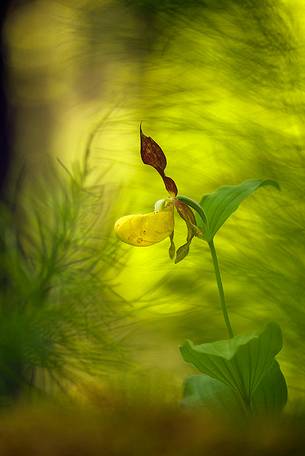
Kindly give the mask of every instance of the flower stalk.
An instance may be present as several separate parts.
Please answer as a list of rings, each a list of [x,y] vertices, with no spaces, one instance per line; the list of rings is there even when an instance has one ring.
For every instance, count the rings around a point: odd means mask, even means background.
[[[224,292],[219,265],[215,247],[213,240],[212,240],[209,243],[208,242],[211,254],[215,272],[216,280],[218,288],[219,296],[220,303],[228,333],[230,338],[233,338],[234,336],[227,309]]]

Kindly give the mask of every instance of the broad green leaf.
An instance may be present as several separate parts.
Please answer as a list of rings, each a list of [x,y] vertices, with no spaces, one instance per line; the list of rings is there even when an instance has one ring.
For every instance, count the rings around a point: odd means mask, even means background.
[[[244,401],[249,402],[253,394],[264,376],[272,364],[275,356],[282,349],[282,336],[280,327],[274,323],[269,323],[263,331],[244,335],[236,336],[230,339],[199,345],[195,345],[190,341],[186,341],[180,349],[183,357],[185,361],[192,364],[202,372],[222,382],[240,394]]]
[[[240,395],[230,387],[218,380],[207,375],[196,375],[186,379],[184,386],[182,405],[188,407],[207,409],[209,412],[224,413],[231,415],[242,415],[244,412],[244,407]]]
[[[249,409],[243,404],[241,396],[230,387],[222,382],[207,375],[199,375],[190,377],[185,380],[182,405],[189,407],[199,407],[206,410],[219,413],[223,413],[231,415],[256,414],[271,414],[281,412],[287,401],[287,388],[285,380],[277,361],[273,361],[271,366],[262,379],[256,390],[253,394]]]
[[[288,397],[286,381],[278,363],[275,359],[271,367],[267,372],[252,397],[251,406],[253,413],[259,414],[266,413],[270,414],[279,412],[283,409],[287,402]]]
[[[279,189],[279,186],[277,182],[272,180],[253,179],[245,181],[238,185],[223,186],[211,193],[204,195],[199,205],[203,208],[207,221],[207,226],[204,226],[197,216],[197,222],[204,231],[204,236],[207,241],[211,241],[217,232],[225,222],[237,209],[242,201],[259,188],[265,186],[272,186]]]

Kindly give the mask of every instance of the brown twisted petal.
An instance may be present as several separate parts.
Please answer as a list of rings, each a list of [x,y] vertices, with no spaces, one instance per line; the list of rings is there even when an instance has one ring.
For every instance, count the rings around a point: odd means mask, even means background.
[[[169,177],[161,174],[161,176],[164,182],[166,188],[169,193],[173,196],[177,196],[178,190],[176,185],[174,181]]]
[[[186,204],[176,199],[174,203],[177,211],[182,219],[186,222],[187,228],[187,236],[186,243],[179,247],[176,253],[175,263],[179,262],[188,255],[191,242],[193,238],[197,233],[197,229],[195,216],[192,210]]]
[[[169,256],[171,260],[172,259],[173,260],[175,256],[176,250],[175,244],[174,241],[174,230],[170,235],[169,237],[170,239]]]
[[[140,125],[141,154],[141,156],[143,163],[152,166],[159,173],[163,180],[165,186],[167,190],[171,195],[176,196],[178,192],[177,186],[173,180],[169,177],[165,175],[165,169],[167,165],[166,157],[160,146],[150,137],[144,135]]]
[[[181,217],[187,224],[196,225],[196,221],[195,216],[193,212],[188,205],[179,200],[175,200],[175,206],[178,212]]]

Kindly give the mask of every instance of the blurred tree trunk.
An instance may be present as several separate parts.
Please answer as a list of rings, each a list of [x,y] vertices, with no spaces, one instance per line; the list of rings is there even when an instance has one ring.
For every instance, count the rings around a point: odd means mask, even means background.
[[[7,191],[9,171],[13,158],[13,116],[8,94],[8,81],[7,58],[6,46],[4,38],[3,29],[9,12],[17,2],[13,0],[1,0],[0,5],[0,201],[8,203],[8,196]],[[21,380],[22,366],[19,365],[18,359],[15,359],[11,352],[6,350],[7,347],[1,347],[0,358],[2,367],[7,366],[5,372],[1,371],[0,390],[0,403],[3,404],[4,397],[11,399],[18,397],[21,390]],[[2,266],[0,272],[0,293],[5,301],[5,290],[11,286],[6,269]],[[3,236],[5,236],[1,229],[0,236],[0,255],[5,254],[6,247]],[[5,364],[3,361],[3,356],[9,358]]]
[[[3,38],[3,29],[9,8],[13,5],[13,0],[1,0],[0,7],[0,152],[1,150],[0,159],[0,194],[2,200],[5,189],[5,183],[7,178],[9,166],[11,158],[11,132],[12,128],[7,91],[7,82],[6,59],[6,53],[5,44]]]

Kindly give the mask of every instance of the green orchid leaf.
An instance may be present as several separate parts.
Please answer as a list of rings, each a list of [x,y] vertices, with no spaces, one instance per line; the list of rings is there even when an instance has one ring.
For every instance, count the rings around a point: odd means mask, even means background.
[[[223,186],[211,193],[204,195],[199,205],[202,207],[207,220],[207,226],[203,226],[203,223],[197,215],[197,222],[200,228],[204,228],[204,236],[207,241],[211,241],[217,232],[225,222],[238,208],[241,202],[262,186],[272,186],[280,190],[280,188],[277,182],[272,180],[253,179],[245,181],[238,185]]]
[[[262,415],[278,413],[283,409],[287,401],[287,388],[285,380],[278,363],[274,360],[271,366],[262,379],[259,385],[253,395],[248,409],[242,400],[241,396],[232,388],[220,381],[207,375],[199,375],[190,377],[185,380],[182,405],[189,407],[199,407],[210,412],[223,413],[233,416],[247,414]]]
[[[256,414],[273,414],[281,411],[287,403],[288,396],[287,389],[287,385],[283,374],[277,361],[274,360],[271,367],[267,372],[256,390],[252,398],[251,405],[252,412]]]
[[[186,341],[180,349],[183,357],[185,361],[192,364],[202,372],[222,382],[226,385],[230,387],[241,396],[246,403],[250,403],[253,395],[266,373],[272,365],[275,355],[282,349],[282,335],[280,327],[275,323],[269,323],[262,332],[254,332],[250,334],[236,336],[230,339],[199,345],[195,345],[190,341]]]
[[[187,378],[184,384],[183,398],[181,402],[183,406],[187,407],[204,409],[210,412],[223,413],[231,415],[242,415],[244,412],[244,407],[241,399],[238,393],[222,382],[207,375],[197,375]]]

